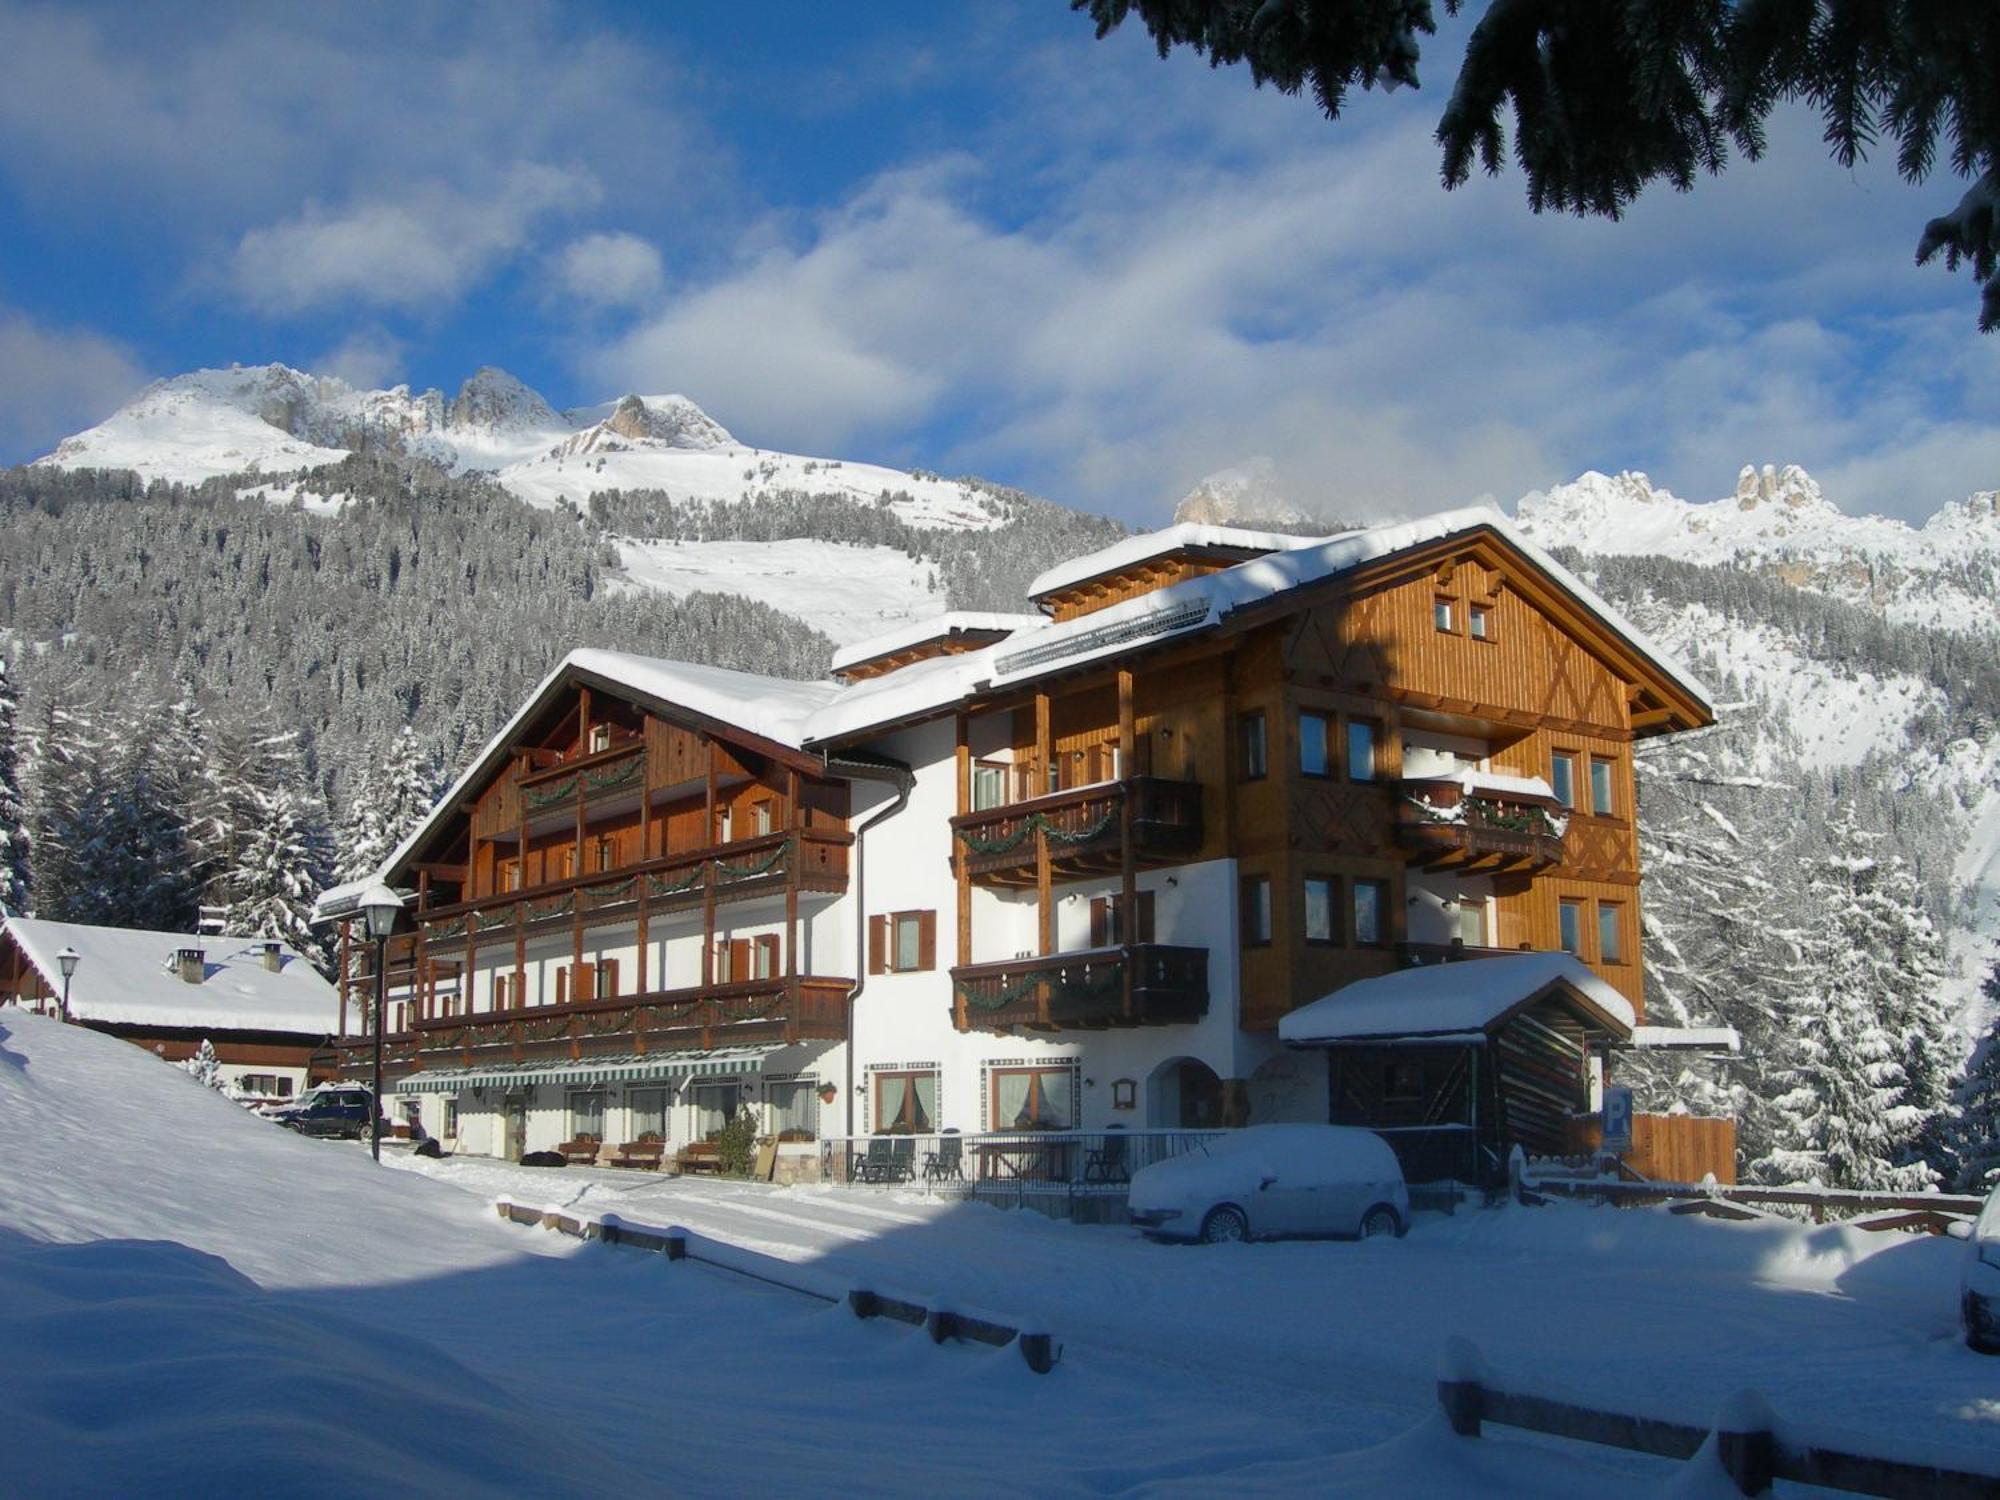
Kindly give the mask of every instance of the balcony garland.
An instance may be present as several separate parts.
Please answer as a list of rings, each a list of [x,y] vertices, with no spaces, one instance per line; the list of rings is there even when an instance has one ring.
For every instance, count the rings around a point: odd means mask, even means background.
[[[512,924],[512,914],[509,910],[495,913],[480,911],[475,913],[479,931],[488,931]]]
[[[973,853],[983,855],[1006,853],[1020,846],[1038,830],[1045,832],[1051,840],[1066,845],[1076,845],[1091,842],[1106,833],[1117,820],[1120,810],[1115,804],[1101,819],[1085,828],[1074,830],[1064,827],[1039,812],[1029,813],[1018,825],[1013,833],[993,839],[982,838],[968,829],[959,830],[958,837]]]
[[[718,858],[710,861],[718,874],[732,881],[752,878],[770,872],[790,851],[792,841],[786,840],[774,849],[768,857],[763,860],[749,865],[739,866],[727,864]]]
[[[525,799],[529,807],[536,809],[548,807],[569,799],[574,795],[578,779],[577,775],[570,775],[541,787],[527,788]]]
[[[585,893],[590,905],[595,908],[627,900],[634,894],[637,886],[637,877],[635,876],[615,885],[589,889]]]
[[[531,1020],[524,1022],[524,1030],[529,1039],[538,1041],[554,1039],[568,1034],[571,1019],[565,1015],[541,1020]]]
[[[621,788],[636,780],[642,769],[642,761],[636,754],[623,760],[606,766],[584,771],[583,778],[587,793],[601,793]]]
[[[637,780],[643,769],[642,759],[636,754],[611,764],[587,769],[562,777],[543,786],[527,788],[524,800],[531,809],[540,810],[574,798],[580,787],[586,798],[625,787]]]
[[[585,1034],[592,1036],[600,1036],[631,1030],[634,1014],[632,1008],[621,1011],[608,1012],[600,1016],[585,1016],[581,1018]]]
[[[430,927],[427,937],[430,942],[441,942],[462,936],[467,932],[470,916],[462,915],[450,921],[435,923]]]
[[[1099,980],[1069,978],[1069,966],[1054,966],[1032,970],[1022,981],[990,995],[983,995],[963,982],[956,986],[957,995],[972,1007],[989,1012],[1005,1008],[1028,998],[1040,983],[1048,983],[1055,994],[1065,1000],[1090,999],[1122,985],[1122,975],[1119,965],[1104,965],[1107,976]],[[1083,974],[1087,976],[1092,965],[1083,965]]]
[[[530,903],[527,908],[527,915],[530,920],[541,920],[556,917],[573,915],[575,903],[574,892],[540,902]]]

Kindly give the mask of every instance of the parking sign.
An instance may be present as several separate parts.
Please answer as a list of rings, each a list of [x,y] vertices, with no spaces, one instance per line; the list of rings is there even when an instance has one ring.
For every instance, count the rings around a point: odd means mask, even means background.
[[[1602,1125],[1602,1148],[1608,1151],[1622,1152],[1630,1149],[1632,1142],[1633,1095],[1631,1089],[1623,1087],[1607,1087],[1603,1094]]]

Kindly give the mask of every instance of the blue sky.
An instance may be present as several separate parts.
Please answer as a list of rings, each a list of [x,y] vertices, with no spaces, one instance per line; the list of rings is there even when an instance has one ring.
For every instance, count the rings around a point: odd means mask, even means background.
[[[684,391],[748,442],[986,476],[1147,524],[1205,473],[1265,453],[1298,498],[1347,516],[1406,512],[1545,487],[1588,469],[1638,468],[1690,499],[1728,493],[1742,463],[1802,462],[1844,508],[1918,517],[1975,489],[2000,487],[2000,339],[1978,335],[1970,280],[1910,263],[1922,222],[1957,199],[1949,177],[1911,189],[1885,167],[1835,168],[1804,114],[1775,121],[1771,157],[1682,194],[1654,192],[1621,224],[1529,215],[1518,174],[1443,193],[1431,133],[1456,61],[1460,21],[1428,45],[1421,91],[1357,95],[1340,123],[1183,53],[1163,64],[1134,27],[1102,44],[1064,3],[481,6],[50,5],[0,0],[0,461],[28,459],[106,414],[145,380],[203,365],[277,360],[366,382],[454,387],[481,364],[501,364],[564,407],[637,391]]]

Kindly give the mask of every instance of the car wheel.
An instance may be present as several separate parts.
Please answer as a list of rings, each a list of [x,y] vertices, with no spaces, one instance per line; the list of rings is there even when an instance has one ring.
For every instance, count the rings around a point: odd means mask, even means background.
[[[1241,1210],[1230,1206],[1222,1206],[1211,1210],[1201,1223],[1200,1242],[1209,1244],[1244,1241],[1248,1236],[1248,1220]]]
[[[1378,1204],[1369,1209],[1362,1219],[1360,1227],[1360,1237],[1364,1239],[1382,1237],[1399,1237],[1402,1232],[1401,1220],[1395,1209],[1386,1204]]]

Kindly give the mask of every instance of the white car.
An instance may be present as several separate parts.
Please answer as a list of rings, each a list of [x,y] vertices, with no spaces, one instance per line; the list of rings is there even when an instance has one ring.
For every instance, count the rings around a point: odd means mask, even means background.
[[[1371,1130],[1326,1125],[1269,1124],[1232,1131],[1184,1154],[1140,1169],[1131,1180],[1130,1219],[1155,1238],[1215,1242],[1290,1235],[1365,1237],[1403,1234],[1408,1220],[1409,1198],[1398,1161],[1389,1146]]]
[[[1961,1314],[1966,1343],[1972,1348],[1987,1353],[2000,1353],[2000,1186],[1995,1187],[1974,1224],[1962,1275]]]

